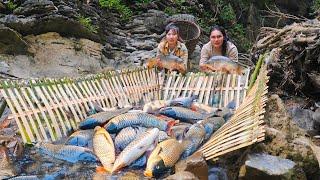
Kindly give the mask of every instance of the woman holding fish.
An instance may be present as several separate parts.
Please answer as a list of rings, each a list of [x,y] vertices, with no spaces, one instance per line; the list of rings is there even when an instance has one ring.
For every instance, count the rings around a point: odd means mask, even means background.
[[[210,41],[206,44],[203,47],[201,51],[200,64],[199,62],[200,68],[200,69],[204,70],[205,68],[204,63],[214,56],[224,56],[230,59],[235,62],[239,61],[238,60],[238,52],[237,48],[233,43],[229,41],[225,31],[223,27],[216,25],[211,28],[210,35]]]
[[[150,64],[155,65],[161,68],[167,69],[171,71],[176,70],[182,73],[183,73],[187,70],[188,51],[180,36],[179,28],[172,23],[171,23],[166,26],[165,31],[166,35],[163,39],[159,44],[157,50],[157,56],[155,60],[154,58],[154,62],[150,61],[148,66],[150,66]]]

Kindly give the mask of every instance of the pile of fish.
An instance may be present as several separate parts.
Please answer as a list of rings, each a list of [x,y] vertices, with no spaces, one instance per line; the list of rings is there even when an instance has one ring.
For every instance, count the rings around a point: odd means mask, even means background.
[[[40,153],[48,155],[52,157],[74,163],[81,161],[88,161],[102,163],[97,168],[97,172],[114,174],[127,168],[141,169],[145,169],[144,175],[148,177],[158,177],[162,175],[175,165],[179,159],[183,159],[191,155],[204,143],[210,138],[213,133],[225,123],[232,114],[231,106],[221,109],[208,106],[197,102],[197,96],[190,96],[166,101],[162,100],[157,100],[144,104],[143,108],[134,110],[131,108],[113,109],[97,113],[89,116],[79,124],[79,129],[69,136],[65,142],[58,144],[41,142],[36,145]]]

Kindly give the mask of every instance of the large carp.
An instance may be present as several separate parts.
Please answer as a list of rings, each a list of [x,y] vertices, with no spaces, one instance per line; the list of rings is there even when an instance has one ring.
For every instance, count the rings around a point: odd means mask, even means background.
[[[170,55],[172,54],[168,55],[161,55],[157,58],[153,58],[149,59],[149,60],[147,64],[148,69],[149,68],[158,67],[161,69],[169,69],[167,70],[172,71],[176,70],[180,72],[180,73],[184,73],[186,72],[186,68],[183,59],[180,58],[174,55]]]
[[[111,172],[112,168],[112,164],[114,163],[115,159],[115,150],[113,141],[109,133],[103,128],[99,126],[98,126],[94,128],[93,145],[93,150],[95,154],[99,159],[101,163],[106,171]]]
[[[156,148],[151,153],[147,162],[147,166],[144,175],[148,177],[152,177],[154,176],[156,177],[161,175],[169,168],[173,167],[175,164],[179,159],[184,150],[183,146],[175,139],[168,139],[158,144]]]
[[[132,126],[136,126],[151,127],[155,127],[159,129],[160,130],[165,131],[169,130],[171,126],[175,124],[175,121],[166,121],[156,116],[147,113],[141,112],[135,112],[131,113],[128,113],[122,114],[112,119],[104,126],[106,130],[110,133],[115,133],[126,127]]]
[[[128,112],[131,108],[123,108],[121,109],[113,110],[102,112],[97,113],[89,116],[83,121],[79,124],[79,128],[82,129],[92,129],[96,127],[97,126],[102,126],[106,123],[112,118],[124,113]]]
[[[155,128],[149,130],[142,134],[136,139],[129,144],[120,154],[116,160],[113,167],[112,172],[114,172],[118,171],[122,168],[129,165],[136,160],[150,147],[156,142],[158,141],[158,139],[159,129]]]
[[[190,110],[191,109],[180,107],[168,107],[160,109],[159,114],[161,114],[175,119],[180,120],[184,122],[195,123],[200,120],[202,120],[211,115],[209,114],[204,114]]]
[[[201,69],[204,71],[209,72],[216,71],[220,71],[225,73],[242,75],[244,72],[244,67],[243,67],[236,62],[232,61],[230,58],[223,56],[212,56],[211,58],[206,61],[201,65]]]

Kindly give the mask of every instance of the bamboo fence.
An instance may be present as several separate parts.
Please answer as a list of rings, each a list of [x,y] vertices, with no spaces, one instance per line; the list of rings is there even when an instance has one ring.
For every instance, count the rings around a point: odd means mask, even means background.
[[[43,141],[54,141],[68,135],[72,131],[77,129],[77,125],[80,121],[84,120],[88,113],[94,109],[94,105],[96,104],[104,108],[121,107],[138,104],[142,101],[148,102],[154,99],[159,99],[159,79],[155,69],[146,70],[148,69],[139,68],[134,70],[110,71],[105,73],[80,78],[48,79],[21,81],[2,81],[0,90],[1,94],[5,99],[19,128],[24,143]]]
[[[163,77],[161,82],[165,81],[163,84],[161,91],[161,99],[166,100],[170,100],[179,97],[189,97],[192,95],[198,95],[198,102],[215,107],[221,108],[227,106],[227,104],[234,100],[237,109],[239,107],[245,97],[248,86],[248,82],[250,70],[251,69],[247,68],[244,75],[228,74],[217,72],[212,73],[208,74],[200,73],[189,73],[184,76],[175,72],[168,74]]]
[[[267,65],[263,65],[260,69],[259,74],[252,88],[248,91],[247,95],[243,101],[235,112],[231,119],[215,132],[209,140],[199,149],[203,154],[206,160],[213,159],[217,159],[217,157],[227,153],[250,145],[264,140],[265,136],[264,122],[263,119],[264,118],[263,114],[265,111],[265,107],[267,99],[267,92],[268,88],[267,83],[269,79],[267,75]]]

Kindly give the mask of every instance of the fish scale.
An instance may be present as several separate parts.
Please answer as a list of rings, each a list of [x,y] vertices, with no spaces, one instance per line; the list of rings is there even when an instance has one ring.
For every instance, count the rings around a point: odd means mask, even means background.
[[[194,123],[199,120],[205,119],[207,116],[206,114],[202,114],[198,112],[193,111],[189,109],[181,107],[169,107],[161,109],[159,113],[173,118],[178,119],[182,121],[190,121]]]
[[[106,130],[111,133],[114,133],[126,127],[133,126],[153,127],[155,127],[159,129],[159,130],[166,131],[168,122],[161,119],[153,115],[145,113],[139,112],[134,112],[132,113],[128,113],[122,114],[110,120],[105,126]]]
[[[115,139],[115,143],[114,143],[117,150],[122,150],[131,142],[138,136],[147,130],[143,127],[127,127],[123,129],[122,129],[118,134]]]
[[[119,109],[110,111],[101,112],[91,115],[84,120],[85,121],[80,122],[79,127],[81,129],[92,129],[97,126],[101,126],[105,124],[106,122],[112,118],[117,116],[118,115],[128,112],[131,109],[129,108],[121,108],[123,109]]]
[[[158,138],[159,131],[156,127],[152,129],[147,131],[142,134],[128,145],[120,154],[115,161],[114,166],[112,172],[118,171],[122,167],[130,165],[133,161],[137,160]]]
[[[56,145],[48,143],[41,142],[36,145],[39,149],[41,153],[44,153],[58,159],[66,160],[66,161],[74,163],[82,160],[85,161],[95,161],[99,160],[97,158],[90,149],[83,147],[68,145],[61,145],[63,144]]]
[[[193,124],[185,134],[185,138],[182,143],[185,149],[182,155],[182,159],[183,158],[190,156],[193,152],[195,152],[199,146],[203,141],[205,137],[206,133],[204,126],[201,124]]]
[[[183,149],[181,145],[177,140],[173,139],[169,139],[167,140],[162,142],[155,148],[161,148],[161,150],[159,154],[158,154],[164,162],[164,164],[168,167],[172,167],[178,160],[183,151]],[[152,155],[153,156],[156,154],[151,154],[150,157],[150,159]]]
[[[93,145],[94,153],[96,154],[103,166],[107,171],[111,171],[112,167],[112,164],[115,160],[115,151],[113,141],[110,135],[105,129],[100,127],[101,126],[97,126],[94,130],[95,132],[93,138]]]

